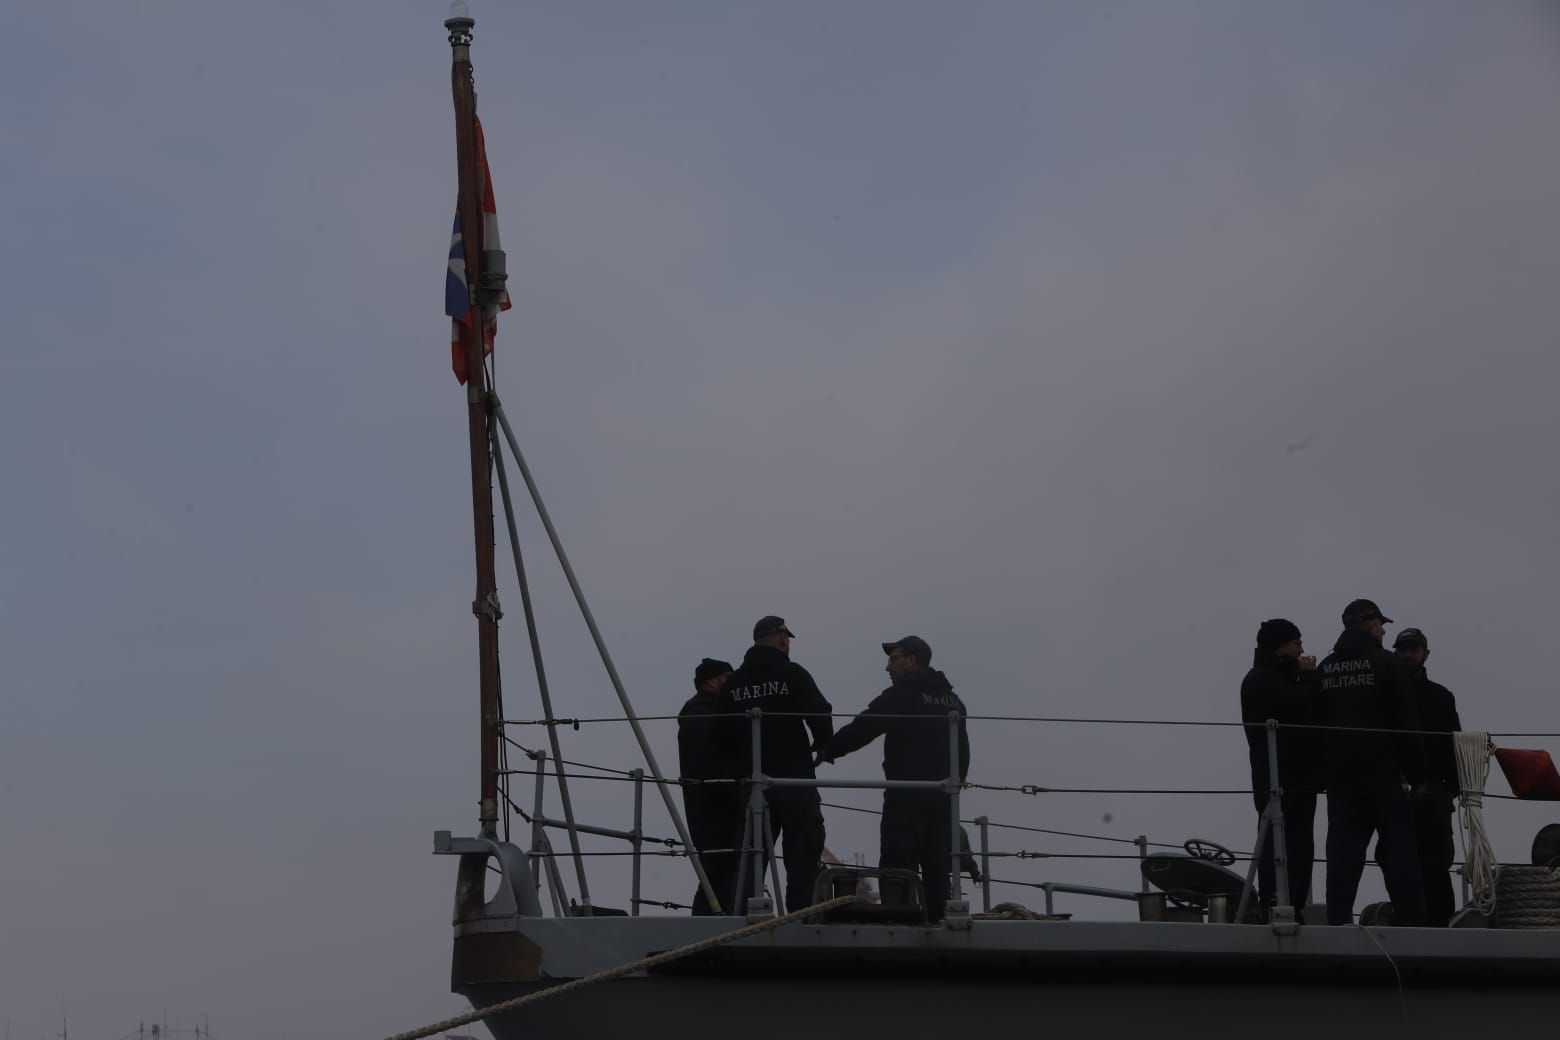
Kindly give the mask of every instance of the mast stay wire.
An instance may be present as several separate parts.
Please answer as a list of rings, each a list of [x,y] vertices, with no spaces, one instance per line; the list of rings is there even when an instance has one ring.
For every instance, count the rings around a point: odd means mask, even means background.
[[[496,391],[489,394],[490,414],[497,419],[555,554],[598,652],[614,691],[637,741],[680,840],[688,847],[694,846],[682,812],[678,808],[651,746],[635,714],[632,704],[559,537]],[[702,890],[712,909],[721,910],[722,904],[697,856],[690,859]]]
[[[516,518],[497,430],[491,420],[497,401],[495,393],[488,402],[491,454],[500,489],[526,625],[537,681],[539,697],[546,717],[550,719],[554,716],[535,618],[534,608],[518,536]],[[565,776],[557,727],[549,725],[547,729],[557,773],[560,797],[564,812],[571,849],[578,853],[579,843],[572,804]],[[589,891],[583,859],[576,855],[574,861],[584,916],[591,916]]]

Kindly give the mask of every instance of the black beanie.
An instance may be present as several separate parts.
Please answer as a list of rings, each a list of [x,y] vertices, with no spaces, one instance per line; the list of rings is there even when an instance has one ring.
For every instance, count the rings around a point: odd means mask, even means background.
[[[1256,639],[1257,649],[1266,652],[1273,652],[1288,643],[1302,638],[1299,628],[1287,619],[1278,618],[1265,621],[1260,626]]]
[[[704,658],[696,668],[694,675],[694,685],[696,690],[707,680],[732,672],[734,668],[727,662],[715,659]]]

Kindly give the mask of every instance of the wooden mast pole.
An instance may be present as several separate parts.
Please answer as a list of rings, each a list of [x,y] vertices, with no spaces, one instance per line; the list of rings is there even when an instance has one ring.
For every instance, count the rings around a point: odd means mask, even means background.
[[[498,677],[498,602],[496,592],[493,501],[491,483],[491,444],[484,359],[486,317],[479,294],[482,281],[483,243],[482,169],[477,157],[476,103],[469,49],[474,23],[463,3],[452,3],[450,18],[445,22],[452,51],[452,87],[455,115],[459,181],[458,211],[460,215],[471,324],[465,364],[477,589],[472,608],[478,624],[480,692],[480,825],[483,836],[498,837],[498,780],[500,731]]]

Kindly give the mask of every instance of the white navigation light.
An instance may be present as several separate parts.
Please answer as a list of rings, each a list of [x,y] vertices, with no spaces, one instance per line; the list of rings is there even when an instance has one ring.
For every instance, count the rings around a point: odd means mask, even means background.
[[[469,45],[472,30],[475,24],[465,0],[453,0],[449,9],[449,16],[444,23],[445,28],[449,31],[451,44],[457,46]]]

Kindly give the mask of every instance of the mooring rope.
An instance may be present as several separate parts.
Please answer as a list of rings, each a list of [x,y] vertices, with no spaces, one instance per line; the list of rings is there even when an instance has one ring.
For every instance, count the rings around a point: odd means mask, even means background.
[[[454,1017],[417,1029],[393,1035],[386,1040],[420,1040],[451,1029],[515,1010],[547,998],[578,990],[591,985],[649,969],[688,956],[770,931],[791,923],[853,903],[865,900],[853,894],[835,898],[779,917],[763,920],[738,929],[618,966],[578,979]]]
[[[1472,906],[1482,914],[1489,915],[1495,910],[1498,867],[1485,830],[1482,814],[1484,791],[1489,770],[1490,742],[1488,734],[1481,732],[1459,732],[1454,734],[1460,790],[1459,816],[1462,828],[1466,835],[1465,872],[1470,888]]]

